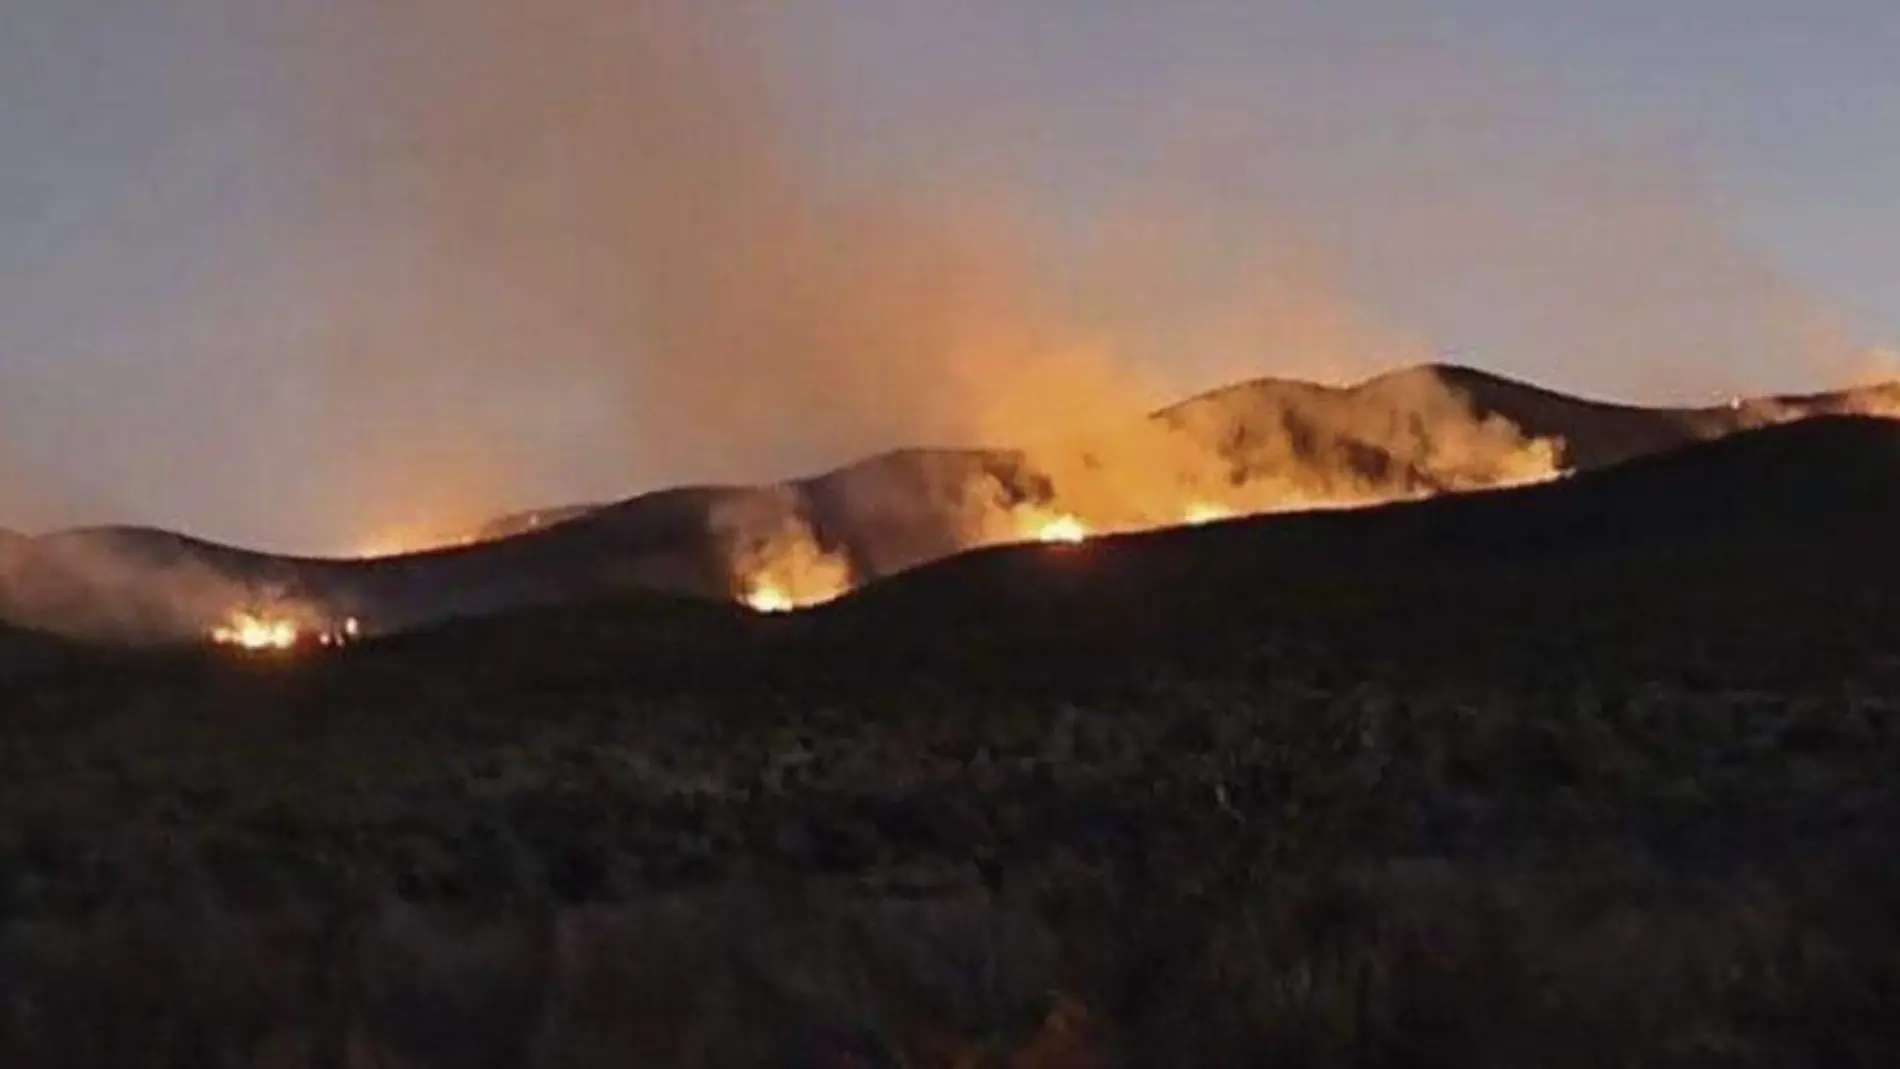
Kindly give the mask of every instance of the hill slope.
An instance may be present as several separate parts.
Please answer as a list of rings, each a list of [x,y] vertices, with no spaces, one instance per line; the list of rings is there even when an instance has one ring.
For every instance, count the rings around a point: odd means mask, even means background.
[[[1900,544],[1900,421],[1832,415],[1759,429],[1539,485],[1366,508],[1235,519],[1218,524],[1101,537],[1081,546],[1008,545],[961,555],[874,585],[814,614],[827,625],[868,635],[919,632],[970,637],[1062,631],[1070,640],[1085,632],[1130,636],[1235,626],[1276,616],[1276,598],[1292,588],[1348,588],[1395,583],[1446,587],[1446,612],[1458,613],[1461,583],[1478,587],[1518,571],[1535,577],[1627,561],[1654,572],[1672,559],[1795,560],[1805,569],[1900,567],[1888,546]],[[1762,577],[1740,574],[1731,579],[1743,585]]]
[[[1529,627],[1569,642],[1586,619],[1625,630],[1646,656],[1668,657],[1676,642],[1725,633],[1795,649],[1802,641],[1769,612],[1756,621],[1725,618],[1758,598],[1813,597],[1900,578],[1900,422],[1856,417],[1823,417],[1752,431],[1547,484],[1366,508],[1242,518],[1216,524],[1101,537],[1080,545],[1009,544],[960,554],[870,586],[806,613],[762,617],[706,605],[611,599],[565,609],[503,614],[451,628],[431,628],[364,652],[374,657],[483,664],[504,676],[634,678],[724,689],[835,688],[840,694],[921,673],[1016,690],[1083,687],[1159,670],[1183,657],[1205,671],[1291,630],[1384,660],[1414,655],[1481,665],[1489,641],[1522,648]]]
[[[357,615],[386,630],[528,605],[583,600],[641,588],[729,599],[750,574],[815,572],[821,589],[884,578],[976,546],[1025,538],[1036,519],[1073,511],[1096,525],[1138,527],[1179,521],[1183,507],[1202,498],[1242,511],[1397,498],[1515,483],[1561,466],[1589,470],[1747,429],[1817,414],[1900,410],[1900,386],[1756,400],[1694,409],[1645,408],[1576,398],[1461,366],[1428,366],[1400,370],[1344,388],[1265,378],[1204,394],[1081,441],[1036,450],[900,449],[789,484],[758,487],[695,487],[651,493],[613,504],[570,506],[500,519],[473,545],[369,561],[287,558],[207,543],[170,532],[115,528],[63,532],[30,540],[0,540],[0,615],[83,634],[144,638],[197,634],[238,604],[289,604],[318,616]]]
[[[1686,1052],[1749,1065],[1892,1065],[1900,739],[1900,566],[1894,560],[1900,431],[1874,420],[1823,419],[1732,436],[1541,487],[957,556],[804,615],[757,616],[726,605],[652,597],[506,613],[374,641],[325,657],[251,660],[204,651],[98,651],[10,690],[0,725],[0,904],[11,924],[0,984],[33,996],[32,1014],[0,1018],[0,1063],[118,1065],[257,1047],[264,1027],[328,1029],[307,1042],[399,1062],[574,1051],[631,1064],[811,1064],[809,1036],[874,1029],[887,1064],[956,1064],[1022,1048],[1024,1064],[1256,1064],[1265,1050],[1292,1064],[1523,1064],[1683,1064]]]

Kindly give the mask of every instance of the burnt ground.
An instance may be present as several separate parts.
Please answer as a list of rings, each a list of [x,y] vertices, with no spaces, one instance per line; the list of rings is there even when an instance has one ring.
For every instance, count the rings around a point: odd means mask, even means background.
[[[1900,825],[1900,566],[1895,427],[1819,420],[1536,490],[1386,509],[974,555],[924,570],[814,614],[762,619],[695,601],[646,598],[513,614],[284,661],[201,650],[114,653],[46,643],[11,658],[0,719],[0,1065],[1889,1065],[1900,1048],[1900,870],[1891,848]]]

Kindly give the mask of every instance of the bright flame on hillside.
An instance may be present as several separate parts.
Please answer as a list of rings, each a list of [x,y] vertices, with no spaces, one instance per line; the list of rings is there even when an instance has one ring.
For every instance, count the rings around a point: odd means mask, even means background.
[[[1036,540],[1047,543],[1078,544],[1086,540],[1090,535],[1090,528],[1077,517],[1065,514],[1046,520],[1034,529],[1034,536]]]
[[[714,523],[730,541],[732,588],[736,600],[760,613],[781,613],[811,607],[836,599],[852,589],[855,577],[851,560],[842,550],[827,548],[804,518],[765,511],[762,516],[739,509],[719,512]]]
[[[267,617],[236,610],[225,624],[212,628],[210,635],[213,642],[253,651],[288,650],[296,644],[300,633],[297,625],[288,619]]]
[[[754,611],[762,613],[782,613],[810,607],[833,600],[847,592],[848,587],[841,583],[828,583],[818,586],[804,585],[790,588],[768,579],[759,579],[748,585],[740,600]]]
[[[309,639],[324,647],[341,647],[361,636],[361,622],[355,617],[347,617],[340,625],[308,630],[291,618],[235,609],[224,623],[213,627],[208,634],[213,643],[253,652],[289,651]]]
[[[1189,505],[1183,512],[1183,522],[1190,525],[1199,525],[1231,518],[1238,514],[1233,509],[1217,503],[1198,501]]]
[[[747,591],[742,600],[756,612],[765,613],[787,612],[799,607],[796,601],[786,592],[776,585],[769,582],[762,582]]]

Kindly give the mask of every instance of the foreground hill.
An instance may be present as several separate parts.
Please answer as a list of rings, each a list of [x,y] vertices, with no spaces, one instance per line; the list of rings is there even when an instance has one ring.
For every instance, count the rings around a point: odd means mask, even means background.
[[[1032,450],[905,449],[774,487],[682,487],[611,504],[566,506],[497,520],[471,545],[368,561],[289,558],[212,544],[169,532],[122,528],[69,531],[31,540],[0,540],[0,615],[78,634],[138,638],[199,634],[238,605],[263,605],[321,620],[357,616],[386,631],[456,617],[654,589],[727,601],[760,575],[825,596],[975,547],[1030,537],[1039,519],[1073,512],[1093,526],[1144,527],[1178,522],[1184,510],[1203,500],[1246,512],[1404,498],[1512,484],[1566,468],[1589,470],[1755,427],[1820,414],[1900,410],[1900,385],[1687,409],[1644,408],[1576,398],[1456,365],[1405,369],[1344,388],[1266,378],[1205,394],[1082,441]]]
[[[0,623],[0,687],[17,687],[37,676],[57,672],[88,663],[96,652],[56,636],[7,625]]]
[[[1052,545],[982,550],[918,569],[811,612],[765,617],[701,599],[639,594],[488,615],[310,656],[242,657],[223,650],[100,651],[8,688],[0,723],[0,992],[0,1065],[198,1065],[218,1051],[243,1064],[1038,1065],[1892,1065],[1895,1060],[1900,724],[1900,427],[1832,417],[1747,432],[1539,486]]]

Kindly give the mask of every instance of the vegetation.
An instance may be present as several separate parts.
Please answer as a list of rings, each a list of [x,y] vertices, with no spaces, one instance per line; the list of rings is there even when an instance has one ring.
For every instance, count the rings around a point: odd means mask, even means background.
[[[1890,848],[1899,823],[1900,575],[1875,546],[1696,544],[1405,573],[1324,570],[1250,586],[1197,584],[1172,598],[1108,596],[946,629],[935,593],[768,621],[652,604],[550,610],[292,660],[197,650],[16,661],[0,727],[0,1064],[93,1066],[1848,1065],[1890,1064],[1900,1046],[1900,867]]]

